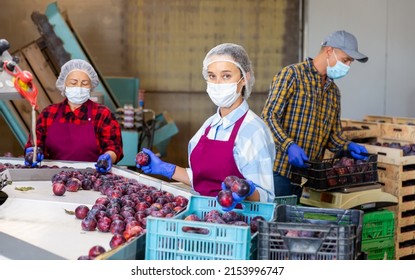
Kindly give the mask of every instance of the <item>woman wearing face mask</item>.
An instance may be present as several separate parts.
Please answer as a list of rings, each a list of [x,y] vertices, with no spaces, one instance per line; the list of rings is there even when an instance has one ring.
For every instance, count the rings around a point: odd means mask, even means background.
[[[207,119],[199,130],[190,141],[188,147],[190,168],[184,168],[162,161],[149,150],[142,149],[150,155],[150,164],[146,166],[136,165],[146,173],[157,174],[191,185],[195,191],[204,196],[216,196],[222,188],[222,183],[227,176],[232,175],[248,180],[250,184],[250,193],[245,197],[238,198],[256,201],[274,201],[272,168],[275,156],[275,151],[272,136],[265,124],[254,112],[250,110],[247,101],[251,93],[255,79],[251,63],[246,52],[240,45],[226,43],[217,46],[208,52],[203,62],[202,74],[207,82],[207,92],[211,100],[218,108],[216,114]]]
[[[43,158],[57,160],[98,162],[106,164],[97,164],[97,171],[104,173],[109,171],[113,163],[120,161],[123,157],[121,129],[115,117],[107,107],[90,100],[90,93],[99,83],[98,75],[89,63],[80,59],[73,59],[63,65],[59,76],[56,82],[56,86],[66,98],[61,103],[49,105],[39,114],[36,127],[37,145],[41,150],[33,164],[25,162],[26,165],[36,166]],[[30,136],[26,146],[26,153],[33,150]]]
[[[292,185],[290,180],[291,166],[302,167],[307,167],[305,161],[310,160],[321,160],[326,148],[334,152],[340,150],[349,150],[355,159],[364,159],[365,147],[349,141],[342,137],[342,130],[340,118],[340,91],[335,83],[335,79],[343,78],[348,72],[351,64],[354,60],[364,63],[369,59],[359,52],[356,37],[345,31],[335,31],[324,40],[320,51],[314,59],[308,58],[303,62],[285,67],[273,78],[268,97],[262,112],[262,117],[272,131],[276,145],[276,159],[274,167],[274,173],[275,195],[279,196],[296,194],[299,200],[301,196],[301,188]]]

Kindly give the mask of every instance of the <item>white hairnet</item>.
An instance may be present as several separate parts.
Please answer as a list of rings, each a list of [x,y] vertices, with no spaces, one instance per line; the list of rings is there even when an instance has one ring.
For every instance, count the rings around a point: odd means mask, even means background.
[[[248,99],[251,93],[253,86],[255,82],[254,72],[252,68],[251,62],[245,50],[242,46],[236,44],[230,43],[225,43],[217,46],[210,50],[207,54],[203,62],[202,74],[205,80],[209,79],[208,78],[208,67],[211,63],[219,61],[226,61],[234,63],[241,71],[243,75],[245,82],[245,86],[244,99]],[[247,73],[251,74],[247,80]]]
[[[74,71],[80,71],[84,72],[89,76],[91,83],[91,90],[93,90],[97,85],[98,87],[99,81],[98,76],[92,65],[87,62],[87,61],[80,59],[72,59],[67,62],[61,67],[61,71],[58,78],[56,82],[56,88],[60,90],[62,93],[65,89],[65,82],[69,74]]]

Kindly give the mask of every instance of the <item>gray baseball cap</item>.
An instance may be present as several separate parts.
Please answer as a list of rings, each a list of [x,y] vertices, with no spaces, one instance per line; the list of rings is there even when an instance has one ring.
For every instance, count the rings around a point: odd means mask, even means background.
[[[340,49],[348,55],[354,59],[360,62],[364,63],[368,61],[368,57],[358,51],[358,45],[356,37],[350,33],[343,30],[333,32],[327,37],[326,37],[321,46],[329,46]]]

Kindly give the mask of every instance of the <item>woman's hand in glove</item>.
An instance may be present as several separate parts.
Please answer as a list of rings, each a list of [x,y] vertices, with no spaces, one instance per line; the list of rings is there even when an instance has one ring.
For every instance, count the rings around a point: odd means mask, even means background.
[[[171,179],[175,171],[176,167],[176,165],[164,162],[156,155],[150,150],[143,147],[142,151],[147,154],[149,155],[150,159],[149,164],[144,166],[137,164],[136,165],[137,168],[141,168],[142,171],[147,174],[161,175]]]

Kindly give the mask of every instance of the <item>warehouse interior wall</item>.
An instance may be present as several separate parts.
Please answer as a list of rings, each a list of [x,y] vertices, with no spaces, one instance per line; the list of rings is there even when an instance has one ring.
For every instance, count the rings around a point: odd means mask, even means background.
[[[412,63],[414,57],[415,41],[413,34],[413,12],[415,8],[415,1],[407,0],[368,0],[364,1],[354,0],[345,1],[335,0],[314,0],[304,2],[304,56],[311,56],[316,55],[325,36],[336,30],[343,29],[352,33],[357,37],[360,51],[369,57],[369,61],[365,63],[354,62],[348,75],[337,82],[342,94],[342,117],[351,119],[360,120],[366,115],[383,115],[409,117],[415,117],[413,106],[415,102],[415,93],[414,74]]]
[[[205,119],[214,113],[216,109],[205,92],[206,85],[201,74],[203,58],[212,47],[223,42],[232,42],[244,46],[248,53],[252,62],[256,80],[251,97],[248,101],[252,110],[259,114],[264,104],[272,78],[282,66],[299,61],[301,42],[301,1],[281,0],[252,1],[248,0],[123,0],[92,0],[88,1],[72,0],[58,0],[57,4],[60,11],[67,16],[103,76],[132,76],[140,79],[140,88],[145,90],[145,107],[158,112],[167,111],[179,128],[179,134],[173,137],[169,145],[166,160],[187,167],[187,143],[201,125]],[[43,0],[3,0],[0,12],[0,37],[8,40],[11,46],[11,53],[27,45],[41,36],[30,18],[33,11],[44,13],[51,1]],[[9,151],[10,147],[0,146],[0,155]],[[7,125],[0,119],[0,130],[7,130]],[[22,149],[19,147],[10,152],[18,155],[22,153]]]

